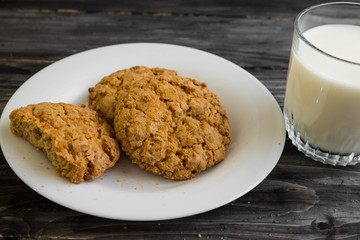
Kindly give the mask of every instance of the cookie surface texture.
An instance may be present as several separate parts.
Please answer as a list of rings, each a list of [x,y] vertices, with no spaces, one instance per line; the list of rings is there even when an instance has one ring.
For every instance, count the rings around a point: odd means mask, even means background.
[[[215,94],[210,91],[206,84],[192,79],[179,76],[174,71],[163,69],[156,69],[157,74],[141,87],[134,88],[121,91],[117,99],[114,124],[115,132],[124,152],[131,157],[132,162],[149,171],[170,179],[184,180],[192,178],[202,171],[220,162],[225,158],[225,154],[231,140],[231,130],[225,109]]]
[[[10,115],[11,125],[11,129],[14,134],[23,137],[37,148],[42,150],[55,167],[55,172],[67,178],[74,183],[80,183],[86,180],[94,179],[102,175],[106,169],[113,166],[120,156],[120,148],[114,136],[113,129],[107,124],[105,120],[101,119],[95,111],[72,105],[63,103],[41,103],[37,104],[33,104],[14,110]]]
[[[88,107],[96,111],[105,118],[110,125],[113,125],[114,116],[116,99],[119,94],[122,90],[130,89],[143,86],[149,82],[158,74],[176,74],[175,71],[168,70],[164,70],[156,68],[151,69],[143,66],[136,66],[131,68],[118,71],[111,74],[105,77],[98,83],[93,87],[89,89]]]

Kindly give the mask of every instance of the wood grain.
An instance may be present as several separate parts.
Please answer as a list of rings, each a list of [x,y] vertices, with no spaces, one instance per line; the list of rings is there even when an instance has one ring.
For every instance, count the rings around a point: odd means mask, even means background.
[[[3,29],[7,34],[1,36],[0,59],[6,60],[17,59],[29,60],[33,59],[50,60],[57,60],[77,52],[100,46],[132,42],[157,42],[184,45],[207,51],[219,55],[244,67],[287,68],[292,34],[278,34],[277,28],[287,32],[292,32],[292,21],[271,19],[265,21],[261,19],[208,17],[204,16],[190,16],[186,17],[178,16],[111,15],[100,13],[95,13],[88,15],[83,15],[75,13],[12,11],[2,10],[0,14],[0,19],[2,19]],[[25,40],[15,36],[26,36]],[[151,25],[143,23],[151,21]]]
[[[124,0],[120,1],[112,0],[104,0],[100,2],[95,0],[79,0],[75,1],[67,0],[60,1],[32,0],[22,0],[20,1],[3,1],[1,4],[3,9],[9,9],[14,11],[19,9],[26,10],[47,12],[52,11],[67,13],[78,13],[78,14],[103,12],[107,14],[138,15],[146,15],[185,16],[210,16],[234,18],[243,18],[260,17],[265,19],[270,18],[291,18],[306,7],[324,2],[319,0],[306,0],[299,2],[295,2],[289,3],[288,1],[276,0],[271,1],[251,0],[243,0],[239,1],[229,0],[220,1],[214,0],[207,0],[206,2],[199,0],[182,0],[181,2],[175,1],[154,0],[150,2],[139,0]]]
[[[219,55],[243,67],[261,81],[269,90],[282,108],[285,94],[286,77],[293,27],[293,21],[297,13],[308,6],[323,2],[319,0],[292,1],[280,0],[270,1],[230,0],[220,1],[214,0],[150,1],[129,0],[123,1],[106,0],[102,1],[69,0],[63,1],[30,0],[8,1],[1,0],[0,5],[0,113],[12,95],[29,77],[50,64],[69,55],[100,46],[133,42],[156,42],[176,44],[193,47]],[[25,185],[12,171],[0,150],[0,238],[29,239],[43,238],[48,239],[204,239],[360,239],[360,166],[336,167],[321,164],[303,156],[287,139],[283,153],[277,165],[265,180],[247,194],[220,208],[194,216],[166,221],[142,222],[118,221],[94,217],[68,209],[46,199]],[[227,187],[236,189],[236,185]]]

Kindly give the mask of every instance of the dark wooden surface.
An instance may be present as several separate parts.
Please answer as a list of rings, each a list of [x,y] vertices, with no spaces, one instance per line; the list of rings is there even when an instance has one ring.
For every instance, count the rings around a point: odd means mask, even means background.
[[[267,1],[251,0],[224,0],[141,1],[135,0],[117,1],[113,0],[99,1],[92,0],[62,1],[29,0],[15,1],[0,0],[0,113],[17,88],[36,72],[59,59],[84,50],[106,45],[134,42],[155,42],[176,44],[193,47],[219,55],[241,66],[259,79],[271,92],[282,108],[284,98],[287,68],[292,37],[293,21],[297,13],[308,6],[323,2],[319,0],[292,1],[282,0]],[[25,185],[13,172],[0,151],[0,238],[32,239],[37,238],[86,239],[199,239],[360,239],[360,166],[334,167],[310,160],[297,151],[287,139],[283,153],[276,167],[264,181],[244,196],[218,209],[194,216],[174,220],[150,222],[133,222],[102,219],[73,211],[49,201]]]

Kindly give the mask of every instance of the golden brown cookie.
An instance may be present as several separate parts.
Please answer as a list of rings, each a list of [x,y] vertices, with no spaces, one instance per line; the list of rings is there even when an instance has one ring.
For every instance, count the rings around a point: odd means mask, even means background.
[[[105,118],[110,125],[113,125],[116,98],[122,90],[134,88],[141,87],[149,82],[153,78],[157,75],[162,74],[169,75],[176,74],[176,71],[167,70],[156,68],[150,68],[142,66],[136,66],[131,68],[118,71],[113,73],[108,76],[104,77],[95,87],[89,88],[88,107],[96,111]]]
[[[120,156],[120,151],[119,146],[114,136],[113,129],[92,110],[63,103],[41,103],[37,104],[33,104],[14,110],[10,115],[11,125],[11,129],[14,134],[23,137],[36,147],[42,150],[51,161],[55,168],[56,173],[67,178],[74,183],[80,183],[86,180],[94,179],[102,175],[106,169],[113,166]]]
[[[215,94],[210,91],[205,83],[201,83],[193,79],[181,77],[176,74],[161,74],[158,68],[158,74],[142,86],[123,90],[119,93],[115,113],[114,126],[117,139],[121,142],[122,149],[132,160],[142,168],[170,179],[184,180],[192,178],[200,172],[222,161],[225,157],[225,153],[230,143],[231,131],[225,109]]]

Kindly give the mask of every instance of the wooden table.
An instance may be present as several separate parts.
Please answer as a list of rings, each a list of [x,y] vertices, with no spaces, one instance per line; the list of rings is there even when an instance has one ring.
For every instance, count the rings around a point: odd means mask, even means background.
[[[101,1],[34,1],[28,0],[4,1],[0,2],[0,108],[1,112],[16,89],[36,72],[54,62],[75,53],[101,46],[121,43],[142,42],[152,42],[178,44],[204,50],[227,59],[247,70],[261,81],[271,92],[281,107],[283,106],[288,62],[291,44],[294,17],[304,8],[324,1],[315,0],[295,1],[278,0],[268,1],[252,0],[202,1],[198,0],[166,1],[111,0]],[[220,208],[194,216],[173,220],[149,222],[120,221],[98,218],[67,209],[41,196],[24,184],[9,167],[1,151],[0,155],[0,238],[18,238],[22,239],[43,238],[84,239],[88,238],[143,239],[354,239],[360,239],[360,166],[336,167],[321,164],[303,156],[287,139],[283,153],[277,165],[264,181],[247,194]]]

